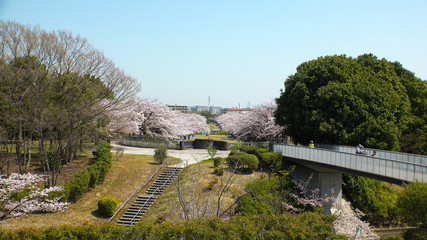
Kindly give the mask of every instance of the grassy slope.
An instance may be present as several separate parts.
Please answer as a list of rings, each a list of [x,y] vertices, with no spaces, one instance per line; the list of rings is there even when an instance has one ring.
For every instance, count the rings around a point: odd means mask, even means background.
[[[104,197],[109,196],[120,200],[125,201],[130,194],[139,186],[143,184],[151,175],[157,169],[158,165],[154,164],[152,156],[133,155],[123,155],[118,161],[113,154],[113,165],[106,177],[104,183],[95,187],[95,188],[84,196],[81,200],[76,203],[71,205],[65,212],[45,214],[33,214],[19,218],[13,219],[7,219],[0,223],[0,228],[7,229],[17,229],[27,227],[32,227],[34,228],[52,226],[57,226],[66,224],[73,225],[80,225],[86,223],[91,223],[102,224],[107,222],[107,219],[98,217],[96,213],[98,200]]]
[[[113,154],[113,165],[108,174],[103,184],[97,186],[76,203],[71,205],[65,212],[45,214],[32,214],[19,218],[3,220],[0,224],[0,228],[5,229],[37,228],[54,227],[62,225],[71,225],[75,226],[89,223],[96,224],[106,224],[108,219],[100,217],[96,214],[98,200],[106,196],[110,196],[120,200],[125,201],[129,195],[149,178],[159,165],[153,164],[153,156],[129,155],[124,154],[118,161]],[[217,192],[221,183],[221,179],[225,181],[228,175],[227,171],[222,178],[213,174],[213,162],[208,160],[198,165],[192,165],[184,169],[181,173],[180,177],[184,191],[196,209],[200,209],[208,203],[208,212],[203,216],[211,216],[215,214],[216,206]],[[178,200],[176,187],[173,183],[157,200],[144,217],[147,219],[156,219],[160,216],[165,216],[171,219],[182,219],[182,210]],[[234,202],[240,195],[244,193],[244,185],[249,181],[259,177],[263,173],[257,172],[252,174],[234,174],[235,179],[227,194],[223,204],[223,208]],[[217,178],[219,182],[215,186],[214,190],[207,190],[208,185],[210,180]],[[178,162],[175,158],[174,162]]]
[[[189,204],[194,212],[203,212],[203,210],[207,209],[206,213],[202,214],[200,213],[199,216],[214,216],[216,212],[216,202],[218,198],[217,195],[220,189],[221,181],[226,181],[230,175],[226,170],[222,178],[213,174],[213,161],[211,160],[201,161],[200,165],[195,164],[185,168],[180,175],[180,183],[186,196],[186,200],[190,202]],[[177,188],[175,184],[172,184],[154,203],[144,217],[145,219],[150,220],[163,218],[165,217],[174,220],[183,220],[182,208],[178,199]],[[246,183],[259,177],[264,173],[258,172],[251,174],[234,174],[234,180],[223,201],[221,209],[227,208],[230,204],[234,203],[236,199],[244,193],[244,187]],[[219,183],[215,184],[214,190],[208,190],[209,181],[216,178],[217,178]]]

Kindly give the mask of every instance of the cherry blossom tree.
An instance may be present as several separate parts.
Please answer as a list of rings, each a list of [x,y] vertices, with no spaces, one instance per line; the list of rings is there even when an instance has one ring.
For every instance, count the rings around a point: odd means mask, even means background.
[[[366,215],[358,209],[352,209],[350,202],[343,199],[341,203],[337,204],[337,210],[334,214],[336,218],[333,224],[334,231],[338,234],[342,234],[351,237],[357,237],[361,239],[378,239],[379,237],[373,231],[369,223],[361,220],[360,218]]]
[[[245,113],[230,112],[222,115],[216,118],[216,120],[221,127],[223,129],[231,133],[236,136],[240,137],[247,136],[253,137],[257,139],[263,139],[275,137],[279,135],[282,132],[283,128],[275,123],[274,113],[278,106],[274,103],[270,103],[268,104],[262,105],[249,111]]]
[[[307,210],[314,210],[323,207],[325,202],[332,202],[336,199],[332,196],[320,197],[320,188],[316,188],[312,189],[308,187],[313,177],[313,172],[307,180],[301,180],[291,179],[295,187],[295,192],[291,192],[289,195],[293,200],[293,204],[284,203],[285,208],[289,211],[294,212],[303,212]]]
[[[3,175],[0,175],[0,210],[2,213],[0,220],[2,220],[8,216],[14,217],[30,213],[41,212],[51,212],[64,211],[67,207],[69,203],[60,201],[62,197],[59,192],[63,191],[63,187],[40,188],[39,184],[45,181],[47,176],[28,173],[24,174],[12,173],[8,178]],[[55,196],[53,198],[49,195]]]
[[[176,111],[171,110],[168,106],[152,101],[140,99],[135,99],[126,101],[120,103],[120,106],[109,111],[110,122],[107,127],[111,132],[132,133],[137,133],[142,135],[165,139],[169,139],[178,138],[182,136],[194,134],[200,132],[208,132],[209,130],[206,118],[198,114],[186,114]]]

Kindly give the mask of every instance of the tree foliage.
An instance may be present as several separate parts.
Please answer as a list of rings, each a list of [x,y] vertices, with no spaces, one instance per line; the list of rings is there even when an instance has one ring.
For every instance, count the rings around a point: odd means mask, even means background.
[[[397,203],[398,197],[401,193],[388,184],[380,181],[363,177],[347,174],[343,174],[343,191],[347,197],[351,199],[352,205],[365,213],[363,219],[375,225],[386,224],[397,222],[398,218],[398,212]]]
[[[398,206],[402,215],[405,219],[411,223],[415,224],[419,224],[426,228],[427,228],[427,183],[416,181],[405,186],[404,190],[399,196],[398,201]]]
[[[30,158],[26,159],[25,141],[30,142],[34,139],[38,140],[38,153],[43,172],[48,174],[48,181],[50,185],[55,185],[63,164],[67,164],[73,161],[83,141],[97,139],[104,133],[106,109],[117,108],[117,103],[133,96],[139,89],[139,85],[135,79],[125,74],[98,50],[88,43],[86,39],[66,31],[53,31],[49,32],[42,30],[38,27],[25,26],[15,22],[6,22],[0,21],[0,128],[4,138],[15,143],[16,153],[21,173],[28,172]],[[51,142],[47,147],[46,141]]]
[[[325,143],[354,145],[361,142],[371,147],[383,149],[398,150],[401,138],[407,134],[424,135],[427,131],[427,83],[418,78],[411,72],[403,68],[399,62],[390,62],[384,59],[379,59],[371,54],[366,54],[355,58],[348,57],[344,55],[319,57],[318,59],[305,62],[297,67],[297,72],[286,79],[284,89],[276,100],[278,108],[275,114],[277,123],[285,127],[285,131],[297,143],[307,144],[310,140]]]

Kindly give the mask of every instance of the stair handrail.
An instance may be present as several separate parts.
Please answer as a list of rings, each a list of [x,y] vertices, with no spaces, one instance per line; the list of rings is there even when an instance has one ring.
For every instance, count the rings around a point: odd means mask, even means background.
[[[168,161],[168,159],[162,163],[162,164],[150,177],[143,185],[141,185],[136,189],[135,189],[132,193],[126,200],[113,215],[113,216],[109,218],[108,222],[110,222],[124,207],[129,202],[131,198],[133,198],[135,194],[139,191],[140,191],[140,189],[144,187],[151,181],[154,176],[158,174],[158,173],[162,168]]]
[[[160,187],[156,187],[155,191],[149,195],[148,199],[144,202],[144,204],[140,207],[138,211],[131,220],[130,223],[132,225],[134,225],[135,219],[141,212],[143,209],[147,204],[150,199],[151,201],[151,199]],[[174,168],[173,173],[169,175],[167,179],[161,186],[162,187],[164,187],[169,180],[175,178],[173,177],[178,170],[178,168]]]

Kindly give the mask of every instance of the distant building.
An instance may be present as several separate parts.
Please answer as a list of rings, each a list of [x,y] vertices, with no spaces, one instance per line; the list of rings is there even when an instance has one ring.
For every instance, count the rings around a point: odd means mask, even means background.
[[[207,106],[202,106],[196,105],[198,106],[194,106],[192,109],[192,111],[199,112],[209,112],[209,107]]]
[[[248,110],[247,109],[237,108],[223,108],[222,111],[223,114],[229,112],[240,112],[244,113]]]
[[[185,113],[191,112],[190,111],[190,107],[185,105],[166,105],[170,108],[175,111],[179,111]]]
[[[220,115],[222,113],[222,109],[224,108],[220,107],[211,106],[209,109],[209,111],[211,114]]]

